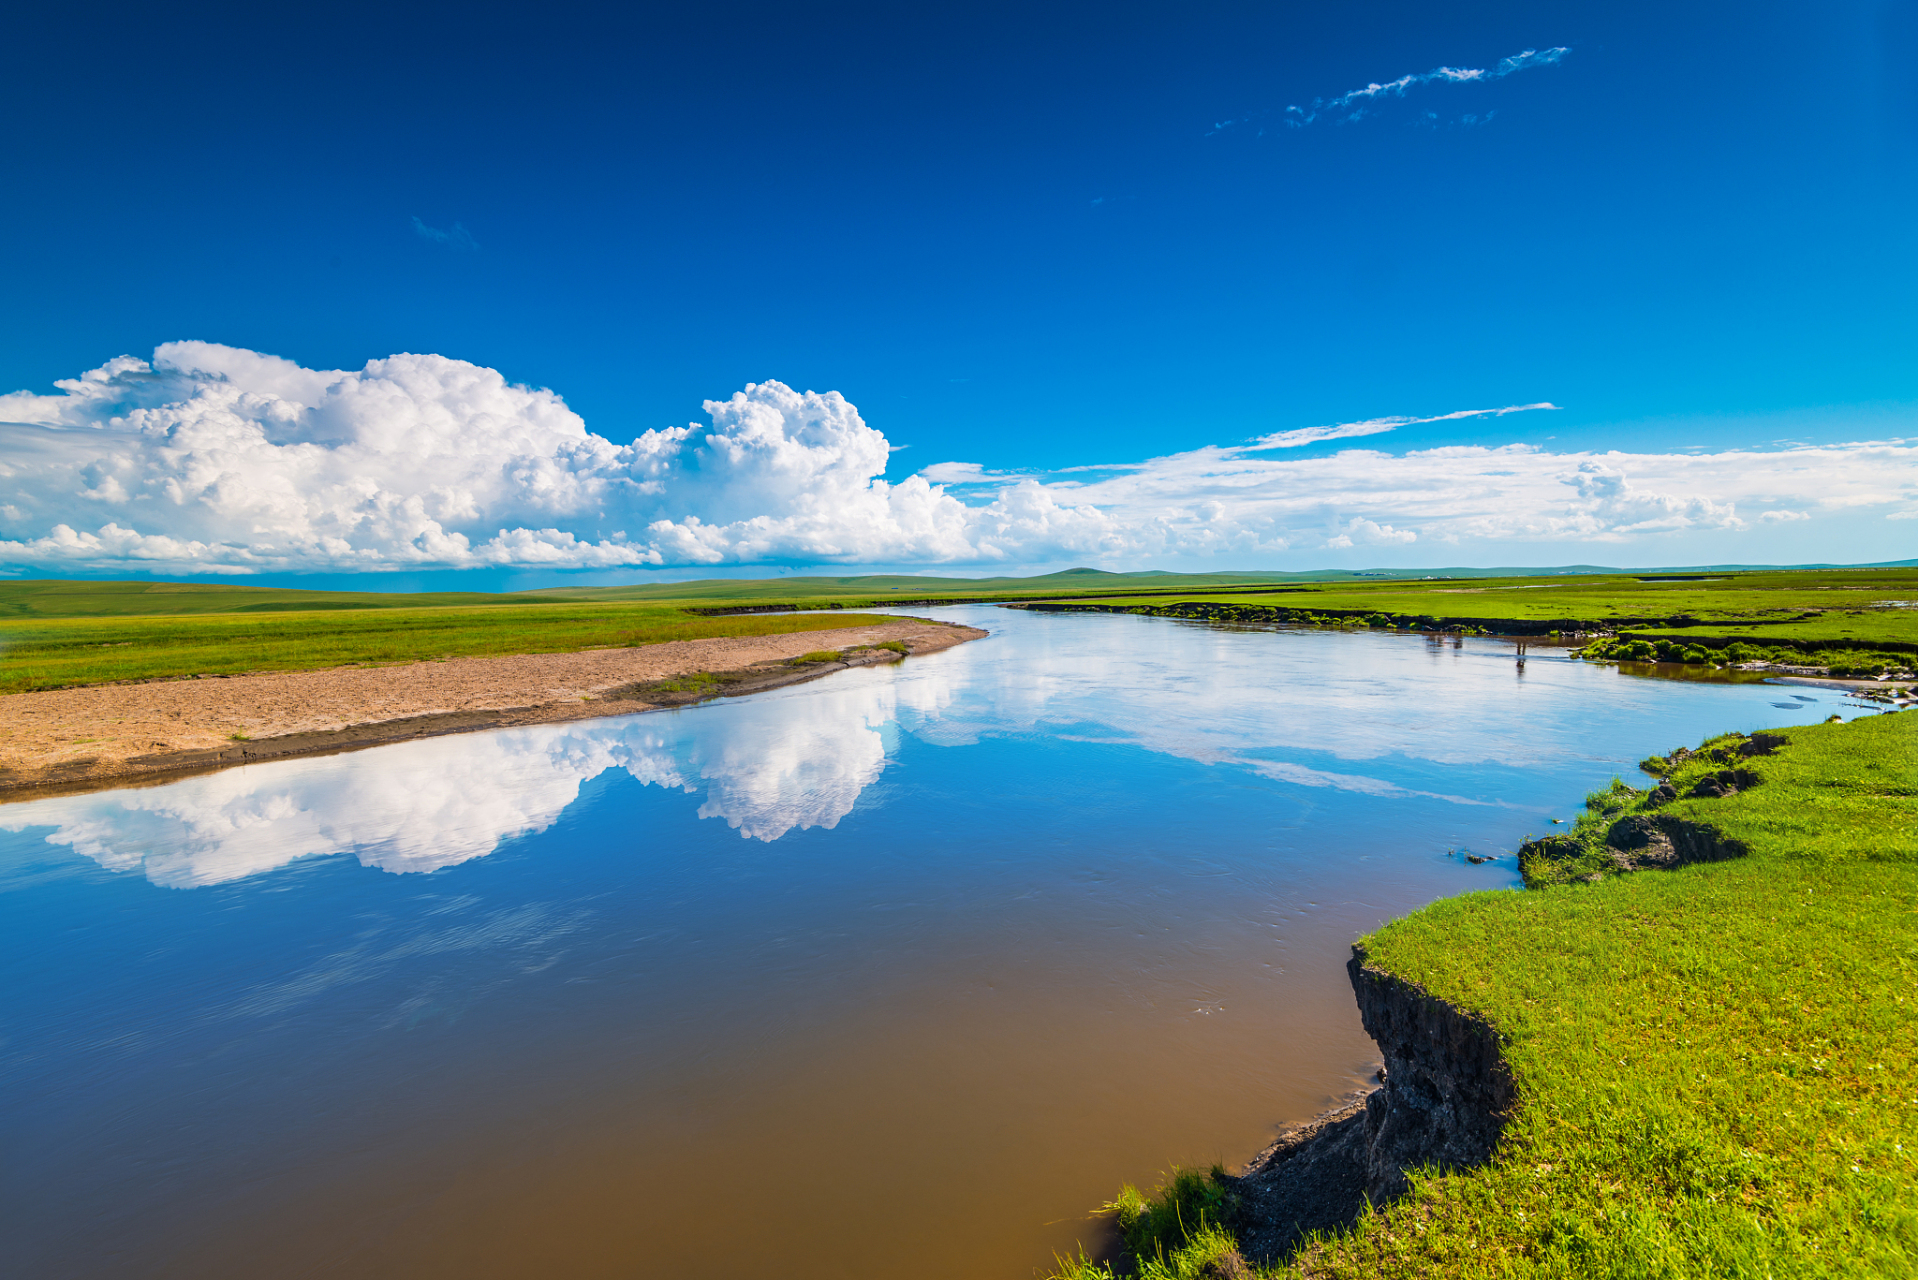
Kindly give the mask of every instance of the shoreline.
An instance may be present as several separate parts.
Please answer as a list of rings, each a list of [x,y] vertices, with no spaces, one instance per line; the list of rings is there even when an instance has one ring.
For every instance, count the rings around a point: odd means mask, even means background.
[[[1887,639],[1848,639],[1710,634],[1711,628],[1726,631],[1746,623],[1703,620],[1689,615],[1538,619],[1404,613],[1392,610],[1277,606],[1190,600],[1171,604],[1107,605],[1054,600],[1007,602],[1002,607],[1038,612],[1127,614],[1229,624],[1311,627],[1376,627],[1371,619],[1384,619],[1382,628],[1428,635],[1472,635],[1558,644],[1574,648],[1594,642],[1671,641],[1716,650],[1740,644],[1810,653],[1856,649],[1909,655],[1918,653],[1918,642]],[[1812,620],[1814,613],[1795,618],[1771,620],[1765,626]],[[1646,633],[1631,628],[1661,626],[1667,630]],[[1678,634],[1703,629],[1707,634]]]
[[[1911,1198],[1899,1164],[1884,1160],[1885,1216],[1860,1222],[1824,1209],[1855,1189],[1881,1146],[1893,1151],[1913,1042],[1900,944],[1908,941],[1915,864],[1909,781],[1917,718],[1905,713],[1715,737],[1660,761],[1658,787],[1594,791],[1574,832],[1531,839],[1519,849],[1525,889],[1442,898],[1354,942],[1347,969],[1364,1028],[1385,1060],[1377,1088],[1351,1092],[1308,1120],[1290,1125],[1238,1172],[1178,1170],[1149,1198],[1128,1185],[1109,1206],[1129,1259],[1170,1256],[1164,1273],[1185,1276],[1486,1275],[1480,1260],[1566,1274],[1626,1274],[1645,1256],[1679,1259],[1683,1274],[1723,1274],[1741,1262],[1777,1274],[1805,1274],[1833,1254],[1863,1261],[1859,1273],[1890,1274],[1909,1258],[1894,1225]],[[1135,1271],[1080,1257],[1052,1272],[1052,1280],[1109,1280]],[[1674,1183],[1678,1161],[1724,1172],[1711,1182]],[[1834,1044],[1863,1068],[1828,1074]],[[1729,1191],[1752,1217],[1727,1221],[1719,1207]]]
[[[0,696],[0,804],[60,794],[149,785],[266,760],[339,753],[446,734],[642,713],[803,683],[851,667],[889,664],[986,636],[987,632],[954,624],[904,619],[884,625],[750,637],[724,637],[558,654],[525,655],[89,686]],[[838,651],[838,660],[793,664],[805,654]],[[109,739],[76,736],[105,727],[118,731]]]

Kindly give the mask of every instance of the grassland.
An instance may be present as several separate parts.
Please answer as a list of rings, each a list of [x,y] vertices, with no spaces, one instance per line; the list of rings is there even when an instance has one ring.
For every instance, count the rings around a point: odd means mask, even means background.
[[[1181,599],[1249,607],[1267,604],[1279,608],[1407,619],[1465,617],[1522,622],[1566,621],[1593,629],[1614,629],[1621,626],[1683,629],[1699,633],[1751,634],[1755,631],[1785,637],[1873,640],[1910,638],[1918,625],[1918,568],[1882,568],[1732,572],[1706,577],[1621,574],[1409,582],[1311,584],[1309,592],[1289,591],[1266,600],[1256,589],[1227,594],[1195,592]],[[1102,603],[1114,607],[1164,605],[1160,598],[1106,598]]]
[[[1538,578],[1304,584],[1277,591],[1194,592],[1171,600],[1162,596],[1108,596],[1084,602],[1099,609],[1230,620],[1482,630],[1602,632],[1718,648],[1741,642],[1754,651],[1840,652],[1844,664],[1866,666],[1874,655],[1918,654],[1918,569],[1896,568],[1728,572],[1714,575],[1590,575]]]
[[[15,620],[152,616],[190,616],[223,613],[246,614],[348,610],[544,604],[567,598],[530,593],[496,594],[479,592],[403,593],[316,591],[255,586],[231,583],[155,583],[132,581],[32,580],[0,583],[0,629]]]
[[[1025,577],[955,578],[916,575],[795,576],[758,580],[722,579],[622,587],[554,589],[553,594],[579,599],[668,602],[707,607],[861,607],[906,601],[993,601],[1013,599],[1041,599],[1076,593],[1161,593],[1254,588],[1320,576],[1261,572],[1206,574],[1118,573],[1082,568]]]
[[[565,652],[722,636],[769,635],[878,624],[891,619],[844,610],[791,615],[699,616],[668,605],[550,603],[331,610],[39,618],[0,622],[0,694],[116,681],[422,661],[458,657]]]
[[[1521,1099],[1491,1164],[1473,1171],[1416,1175],[1407,1197],[1367,1214],[1351,1232],[1319,1239],[1271,1275],[1323,1277],[1886,1277],[1918,1273],[1918,750],[1918,713],[1779,731],[1786,745],[1744,762],[1758,782],[1722,799],[1681,799],[1660,809],[1750,848],[1734,861],[1447,899],[1386,927],[1364,942],[1372,962],[1487,1020],[1498,1029]],[[1230,1243],[1231,1207],[1218,1180],[1189,1173],[1152,1199],[1129,1189],[1112,1205],[1124,1229],[1150,1247],[1141,1276],[1208,1275]],[[1646,794],[1615,787],[1590,802],[1605,822],[1644,809]],[[1724,765],[1709,745],[1671,773],[1678,792]],[[1060,1272],[1081,1278],[1110,1273],[1082,1261]]]
[[[1391,577],[1335,571],[1305,574],[1113,574],[1084,568],[1028,578],[950,579],[901,575],[732,580],[489,594],[302,591],[242,584],[40,581],[0,583],[0,693],[111,681],[516,653],[539,653],[725,635],[769,634],[858,624],[845,610],[923,602],[980,600],[1081,602],[1101,608],[1185,616],[1318,621],[1327,625],[1551,625],[1681,639],[1689,645],[1738,642],[1773,649],[1843,648],[1836,661],[1863,667],[1883,656],[1918,653],[1918,608],[1897,607],[1918,601],[1918,568],[1889,568],[1644,574],[1558,571],[1519,577],[1464,576],[1484,571],[1451,570]],[[826,610],[809,618],[753,619],[750,610]]]

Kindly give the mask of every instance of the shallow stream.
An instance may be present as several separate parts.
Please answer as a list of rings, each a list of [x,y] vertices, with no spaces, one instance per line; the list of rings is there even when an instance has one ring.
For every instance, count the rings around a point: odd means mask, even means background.
[[[1522,671],[1508,642],[1372,633],[1243,630],[1132,616],[1036,614],[972,607],[926,610],[994,632],[949,652],[681,711],[471,734],[0,807],[0,1273],[46,1280],[514,1277],[1025,1277],[1103,1230],[1085,1214],[1126,1179],[1148,1182],[1172,1163],[1243,1162],[1272,1134],[1363,1083],[1376,1064],[1342,970],[1353,937],[1438,897],[1517,883],[1509,850],[1645,755],[1709,735],[1865,713],[1834,690],[1644,678],[1535,647]]]

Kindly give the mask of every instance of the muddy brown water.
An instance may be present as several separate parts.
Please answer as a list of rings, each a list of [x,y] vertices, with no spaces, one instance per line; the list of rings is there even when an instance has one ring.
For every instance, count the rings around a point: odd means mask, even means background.
[[[1835,691],[1645,679],[1532,646],[1523,672],[1498,640],[1231,629],[1127,616],[1046,616],[971,607],[935,611],[995,633],[953,651],[741,699],[637,717],[504,729],[0,807],[0,1147],[0,1273],[40,1277],[1030,1277],[1057,1253],[1107,1240],[1088,1208],[1174,1164],[1235,1163],[1364,1081],[1376,1065],[1342,970],[1353,937],[1439,896],[1514,884],[1508,850],[1645,754],[1718,733],[1864,713]]]

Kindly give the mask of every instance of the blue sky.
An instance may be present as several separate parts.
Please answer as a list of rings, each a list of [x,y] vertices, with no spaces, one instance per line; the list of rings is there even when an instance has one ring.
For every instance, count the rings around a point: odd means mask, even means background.
[[[308,369],[354,371],[394,353],[436,354],[560,396],[593,435],[615,445],[692,421],[752,383],[840,394],[889,447],[889,482],[947,463],[979,467],[942,491],[978,507],[1018,477],[1070,482],[1070,468],[1133,463],[1315,427],[1545,402],[1556,409],[1406,424],[1361,443],[1394,456],[1451,445],[1530,445],[1548,454],[1705,455],[1917,437],[1918,21],[1909,5],[1375,4],[1346,5],[692,6],[93,8],[16,16],[0,121],[13,180],[0,247],[8,288],[0,387],[40,397],[12,418],[52,430],[54,382],[182,339],[271,354]],[[1828,471],[1803,493],[1648,463],[1612,466],[1640,491],[1734,515],[1441,531],[1334,546],[1385,508],[1347,499],[1277,533],[1200,543],[1094,535],[746,539],[638,560],[549,560],[554,570],[796,565],[1290,567],[1341,562],[1528,563],[1897,558],[1918,554],[1912,461],[1899,449],[1820,461],[1873,473],[1879,486],[1827,509]],[[226,520],[178,528],[128,480],[125,511],[0,502],[0,540],[22,572],[84,572],[541,570],[539,558],[321,557],[311,511],[297,536],[226,497]],[[93,517],[202,551],[41,553],[55,524],[87,536]],[[687,520],[667,505],[611,514],[524,513],[524,526],[605,542],[605,520]],[[32,483],[98,493],[92,455]],[[1467,70],[1324,107],[1311,104],[1441,68]],[[775,521],[793,516],[793,492],[753,482]],[[471,547],[501,527],[490,506],[467,509]],[[1148,517],[1102,492],[1087,495],[1122,526]],[[1355,447],[1346,437],[1285,450],[1300,461]]]

